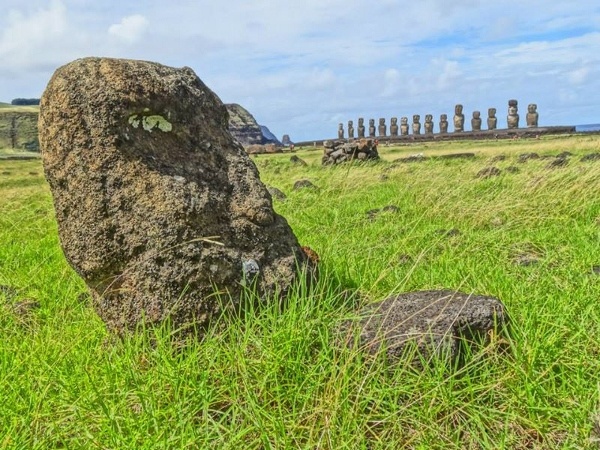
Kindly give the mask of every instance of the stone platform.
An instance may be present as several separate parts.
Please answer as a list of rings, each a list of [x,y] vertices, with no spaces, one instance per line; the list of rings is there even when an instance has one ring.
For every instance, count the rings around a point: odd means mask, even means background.
[[[549,127],[519,128],[513,129],[504,129],[458,132],[423,134],[416,135],[412,134],[401,136],[387,136],[371,138],[376,139],[381,143],[398,144],[416,142],[427,142],[459,140],[478,140],[503,139],[534,138],[538,136],[576,133],[576,126],[551,126]],[[323,146],[324,139],[315,141],[307,141],[294,143],[297,147],[304,146]]]

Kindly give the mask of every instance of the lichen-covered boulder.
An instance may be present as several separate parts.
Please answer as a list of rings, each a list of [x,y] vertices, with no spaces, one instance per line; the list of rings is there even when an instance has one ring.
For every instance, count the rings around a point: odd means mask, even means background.
[[[228,130],[228,114],[220,99],[188,68],[177,69],[150,62],[102,58],[84,58],[58,68],[42,96],[39,125],[44,170],[53,196],[62,248],[70,264],[83,278],[91,291],[95,309],[110,328],[120,332],[133,329],[143,321],[154,325],[169,317],[176,328],[195,323],[201,329],[220,313],[223,303],[235,308],[244,289],[250,286],[263,298],[274,294],[285,295],[309,262],[285,219],[274,212],[270,195],[260,180],[256,167]]]

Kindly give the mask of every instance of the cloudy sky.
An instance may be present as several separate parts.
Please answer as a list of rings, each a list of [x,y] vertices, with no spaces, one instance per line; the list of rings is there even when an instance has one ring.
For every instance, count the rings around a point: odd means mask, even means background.
[[[389,117],[433,114],[436,125],[441,113],[453,114],[455,103],[463,103],[467,121],[473,110],[481,110],[484,121],[488,107],[497,107],[500,127],[506,127],[507,99],[518,99],[522,125],[529,103],[537,103],[541,125],[574,125],[600,122],[600,2],[587,0],[301,0],[230,0],[221,2],[202,0],[122,0],[118,1],[62,0],[0,0],[0,101],[10,102],[14,97],[39,97],[55,68],[83,56],[107,56],[150,60],[177,67],[188,66],[226,103],[240,103],[279,138],[287,132],[294,141],[336,137],[337,124],[351,119]]]

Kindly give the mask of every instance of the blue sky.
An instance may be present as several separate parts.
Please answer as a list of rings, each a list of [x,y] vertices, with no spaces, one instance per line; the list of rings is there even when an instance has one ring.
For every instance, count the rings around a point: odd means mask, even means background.
[[[484,118],[489,107],[498,108],[499,127],[506,127],[507,99],[517,98],[523,124],[528,103],[538,103],[540,125],[573,125],[600,122],[600,3],[587,0],[451,0],[377,0],[305,0],[298,2],[267,0],[230,0],[223,2],[196,0],[99,2],[86,0],[0,0],[0,102],[19,97],[39,97],[55,68],[83,56],[104,56],[150,60],[177,67],[188,66],[226,103],[240,103],[279,138],[286,132],[295,141],[335,137],[338,122],[385,117],[388,124],[391,117],[433,114],[436,125],[442,112],[452,116],[455,103],[463,103],[467,125],[472,111],[480,110]]]

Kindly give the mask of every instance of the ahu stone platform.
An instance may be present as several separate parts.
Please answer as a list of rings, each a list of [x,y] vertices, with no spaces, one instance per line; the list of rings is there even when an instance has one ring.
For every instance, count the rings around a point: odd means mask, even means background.
[[[442,141],[467,140],[517,139],[522,138],[534,138],[546,135],[569,134],[576,133],[576,126],[546,126],[544,127],[518,128],[512,129],[503,129],[472,131],[468,131],[447,133],[421,134],[415,134],[392,136],[383,136],[377,137],[379,144],[386,143],[392,144],[399,143]],[[306,146],[322,146],[325,140],[308,141],[294,143],[297,147]],[[337,140],[332,138],[331,140]]]

